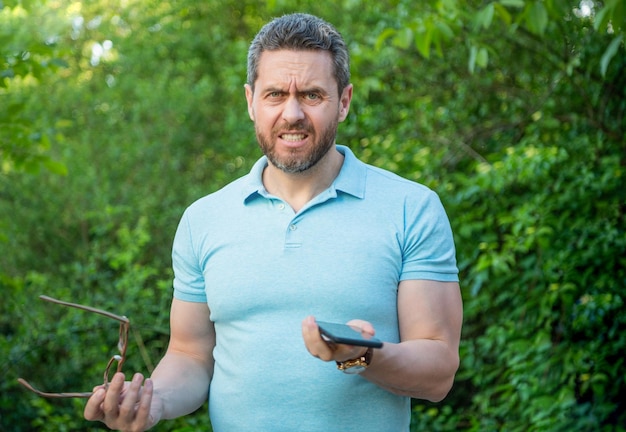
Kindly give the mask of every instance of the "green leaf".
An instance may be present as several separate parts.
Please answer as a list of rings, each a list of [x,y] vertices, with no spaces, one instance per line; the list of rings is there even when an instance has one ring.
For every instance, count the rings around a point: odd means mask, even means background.
[[[65,176],[69,173],[67,168],[63,163],[59,162],[50,159],[46,159],[43,161],[43,165],[51,172],[55,174]]]
[[[505,7],[509,7],[522,8],[526,5],[524,0],[502,0],[498,3]]]
[[[616,54],[622,42],[623,34],[621,34],[613,39],[603,54],[601,60],[600,64],[601,70],[602,77],[606,76],[606,72],[609,64],[611,60]]]
[[[494,13],[494,5],[495,4],[491,3],[475,14],[474,19],[474,24],[476,28],[480,28],[485,29],[489,28],[492,22]]]
[[[429,24],[424,32],[417,33],[415,36],[415,43],[416,47],[420,53],[424,58],[428,59],[430,55],[430,48],[432,37],[432,24]]]
[[[395,35],[397,31],[395,29],[391,28],[386,28],[378,37],[376,40],[375,44],[375,48],[377,51],[381,49],[382,46],[386,41],[388,39]]]
[[[482,68],[486,67],[488,63],[488,53],[487,48],[483,47],[478,50],[478,52],[476,58],[476,64]]]
[[[477,47],[473,45],[470,49],[470,54],[468,62],[468,69],[471,74],[473,74],[475,70],[477,53],[478,53],[478,49]]]
[[[495,2],[494,6],[495,10],[502,20],[509,27],[512,21],[512,17],[508,10],[501,4]]]
[[[50,62],[51,65],[58,67],[65,68],[69,68],[69,63],[64,59],[57,58],[53,58]]]
[[[454,38],[454,33],[452,29],[445,23],[440,21],[434,23],[432,38],[435,46],[436,46],[436,50],[439,57],[443,57],[442,41],[449,41]]]
[[[595,15],[593,24],[595,31],[603,31],[606,29],[611,17],[612,12],[612,8],[611,8],[609,3],[608,3],[598,11]]]
[[[537,35],[543,35],[547,26],[548,22],[548,14],[546,9],[543,3],[539,1],[535,1],[530,7],[527,11],[526,16],[526,23],[528,30]]]
[[[470,49],[470,54],[468,64],[469,73],[473,74],[477,67],[484,68],[488,65],[488,61],[489,57],[487,48],[483,47],[479,47],[473,44]]]
[[[393,38],[393,42],[394,46],[404,49],[406,49],[410,46],[413,35],[413,31],[410,28],[406,27],[400,30],[395,33],[395,37]]]
[[[438,35],[442,36],[443,39],[447,41],[451,40],[454,36],[454,32],[453,31],[448,24],[442,21],[437,21],[435,24],[436,29],[438,30],[437,33]]]
[[[594,29],[597,31],[603,31],[608,29],[609,22],[611,24],[613,32],[619,32],[624,30],[626,24],[624,15],[625,11],[625,6],[623,0],[607,0],[604,5],[596,14],[594,20]]]

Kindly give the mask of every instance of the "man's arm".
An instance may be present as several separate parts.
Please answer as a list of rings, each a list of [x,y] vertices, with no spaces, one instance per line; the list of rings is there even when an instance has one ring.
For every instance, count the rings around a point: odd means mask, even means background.
[[[207,399],[209,385],[213,372],[213,360],[212,353],[215,343],[214,327],[209,317],[210,312],[206,303],[200,303],[186,302],[174,299],[171,307],[170,322],[171,331],[169,345],[166,353],[155,369],[151,377],[154,384],[154,393],[162,399],[164,408],[162,418],[170,419],[191,413],[200,407]]]
[[[371,364],[362,376],[393,393],[436,402],[442,400],[451,389],[454,377],[459,365],[459,348],[462,320],[462,302],[458,282],[441,282],[426,280],[408,280],[400,282],[398,292],[398,314],[401,343],[385,343],[382,349],[375,349]],[[343,361],[361,356],[366,352],[364,348],[345,345],[329,345],[320,337],[318,328],[313,317],[308,317],[303,322],[302,328],[304,341],[311,354],[325,361]],[[360,320],[352,320],[348,324],[358,327],[365,333],[373,335],[375,330],[370,323]]]
[[[459,363],[459,349],[463,312],[459,285],[455,282],[441,282],[426,280],[408,280],[400,283],[398,294],[398,314],[401,343],[395,344],[385,343],[383,349],[375,350],[371,365],[361,376],[394,393],[435,402],[442,400],[450,391]]]
[[[201,406],[207,398],[208,390],[213,371],[213,360],[212,353],[215,342],[214,328],[209,316],[209,310],[206,303],[186,302],[174,299],[172,305],[170,319],[171,332],[168,349],[149,380],[142,387],[143,375],[135,374],[131,382],[124,382],[123,373],[115,374],[107,390],[101,386],[95,389],[85,408],[85,419],[103,421],[110,429],[128,431],[143,431],[152,427],[161,419],[175,418],[192,412]]]

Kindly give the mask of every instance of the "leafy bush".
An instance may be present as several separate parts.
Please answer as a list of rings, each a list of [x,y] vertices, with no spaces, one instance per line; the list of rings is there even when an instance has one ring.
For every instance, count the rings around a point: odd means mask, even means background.
[[[601,19],[574,18],[566,1],[491,1],[477,9],[468,1],[421,2],[419,10],[408,0],[369,2],[347,0],[330,5],[304,1],[299,8],[326,17],[344,32],[351,49],[355,95],[349,119],[340,128],[338,140],[367,161],[430,186],[440,194],[450,216],[456,238],[465,309],[460,371],[453,392],[439,405],[414,400],[412,430],[624,430],[623,375],[626,319],[623,315],[626,256],[624,169],[626,89],[622,35],[622,16],[615,0],[596,11]],[[19,375],[50,391],[85,391],[97,384],[118,337],[115,322],[37,300],[40,293],[128,315],[133,331],[125,370],[149,373],[166,347],[171,290],[170,249],[175,226],[186,204],[245,173],[259,154],[243,96],[246,48],[251,37],[268,18],[293,9],[289,1],[151,2],[136,0],[116,9],[105,3],[4,2],[0,35],[3,75],[0,95],[0,125],[14,125],[0,131],[3,168],[0,177],[0,289],[10,294],[0,306],[1,334],[0,431],[103,430],[102,425],[81,420],[83,402],[46,400],[25,393],[15,381]],[[194,415],[160,425],[157,430],[208,430],[206,405]],[[601,32],[609,16],[613,34]]]

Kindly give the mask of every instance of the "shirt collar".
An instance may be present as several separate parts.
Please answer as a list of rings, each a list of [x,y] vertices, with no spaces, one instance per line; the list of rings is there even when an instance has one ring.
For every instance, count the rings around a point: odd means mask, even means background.
[[[336,145],[336,149],[344,155],[344,161],[340,171],[330,188],[331,190],[346,193],[362,199],[365,195],[366,165],[355,157],[354,153],[347,147],[340,145]],[[244,180],[242,187],[242,198],[245,203],[256,196],[269,197],[269,194],[265,188],[262,181],[262,175],[263,171],[268,164],[267,156],[262,156],[253,166],[251,170]]]

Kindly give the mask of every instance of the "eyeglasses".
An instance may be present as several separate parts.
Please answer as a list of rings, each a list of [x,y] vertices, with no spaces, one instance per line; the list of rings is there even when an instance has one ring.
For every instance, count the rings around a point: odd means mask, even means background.
[[[126,359],[126,354],[128,343],[128,338],[130,327],[130,322],[128,318],[124,316],[120,316],[106,311],[91,307],[63,301],[43,295],[38,298],[46,301],[69,307],[71,307],[102,315],[120,322],[118,347],[119,353],[113,356],[108,362],[103,375],[103,384],[105,388],[108,388],[110,371],[113,364],[117,363],[116,371],[121,372],[124,363]],[[93,392],[78,392],[56,393],[43,392],[33,387],[29,382],[22,378],[18,378],[18,382],[26,388],[40,396],[48,398],[88,398],[92,396]]]

